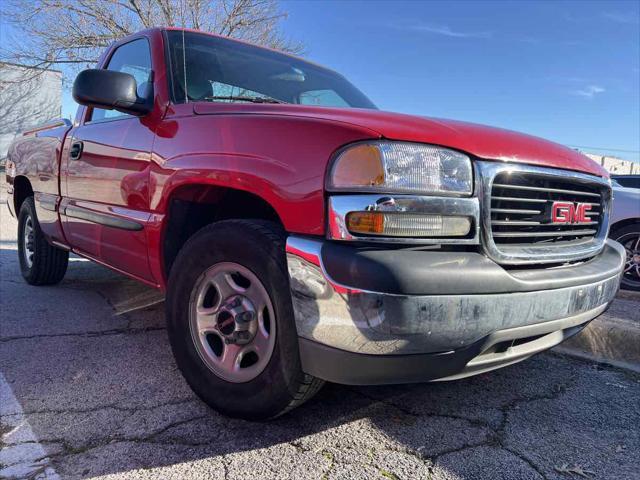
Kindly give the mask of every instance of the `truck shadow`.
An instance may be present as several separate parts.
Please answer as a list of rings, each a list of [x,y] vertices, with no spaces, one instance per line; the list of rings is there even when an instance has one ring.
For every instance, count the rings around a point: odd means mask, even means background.
[[[156,292],[91,263],[74,258],[64,281],[57,287],[28,287],[19,276],[15,250],[1,249],[0,255],[3,326],[0,339],[0,366],[36,438],[43,445],[53,467],[62,478],[86,478],[152,468],[162,478],[162,467],[174,466],[182,477],[190,475],[189,463],[207,460],[205,467],[213,478],[251,461],[263,464],[263,476],[279,477],[280,468],[313,468],[318,477],[349,465],[357,472],[392,472],[398,457],[402,457],[406,476],[427,477],[434,462],[441,462],[456,477],[456,462],[446,462],[447,456],[464,452],[481,466],[487,449],[501,449],[508,440],[508,417],[521,402],[558,397],[573,384],[572,363],[548,354],[497,372],[456,382],[378,387],[351,387],[328,384],[311,402],[269,423],[255,423],[223,417],[205,406],[193,395],[175,366],[166,336],[162,300]],[[11,423],[20,417],[8,415],[2,421],[3,444],[20,443],[19,426]],[[19,308],[25,308],[35,316],[23,324]],[[85,297],[81,306],[53,304],[58,301],[78,302]]]

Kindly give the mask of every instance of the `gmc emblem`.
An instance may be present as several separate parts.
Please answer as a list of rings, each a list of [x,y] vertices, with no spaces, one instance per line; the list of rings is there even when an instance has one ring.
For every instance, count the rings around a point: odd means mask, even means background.
[[[587,212],[591,210],[591,205],[586,203],[577,203],[556,201],[552,204],[551,215],[552,223],[557,224],[585,223],[590,222],[590,218],[587,216]]]

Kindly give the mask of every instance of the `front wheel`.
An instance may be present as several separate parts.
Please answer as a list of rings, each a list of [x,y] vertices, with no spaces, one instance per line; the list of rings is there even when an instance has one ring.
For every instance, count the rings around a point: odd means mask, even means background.
[[[622,244],[626,252],[626,261],[623,275],[621,283],[622,288],[631,290],[640,291],[640,223],[635,223],[621,228],[617,229],[610,234],[610,237]]]
[[[276,417],[301,404],[313,396],[322,386],[322,381],[301,371],[296,330],[286,268],[284,234],[281,228],[271,222],[242,220],[230,220],[209,225],[198,232],[185,244],[171,269],[166,302],[169,337],[178,366],[195,393],[213,408],[229,416],[258,420]]]
[[[42,232],[36,214],[34,197],[29,197],[22,203],[18,217],[18,250],[21,273],[26,282],[32,285],[50,285],[59,283],[63,278],[66,272],[68,264],[68,252],[51,245],[47,241]]]

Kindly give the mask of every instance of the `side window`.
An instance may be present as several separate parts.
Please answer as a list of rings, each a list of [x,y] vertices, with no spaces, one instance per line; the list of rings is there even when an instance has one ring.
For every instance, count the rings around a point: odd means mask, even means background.
[[[631,177],[631,176],[627,178],[622,177],[618,177],[617,181],[625,187],[630,188],[640,189],[640,178],[636,177]]]
[[[137,86],[137,93],[139,97],[144,97],[148,89],[150,77],[152,69],[149,45],[146,39],[138,39],[121,46],[116,49],[111,58],[106,69],[130,74],[135,78]],[[129,117],[129,115],[113,110],[107,110],[94,108],[91,117],[91,121],[96,121],[119,117]]]

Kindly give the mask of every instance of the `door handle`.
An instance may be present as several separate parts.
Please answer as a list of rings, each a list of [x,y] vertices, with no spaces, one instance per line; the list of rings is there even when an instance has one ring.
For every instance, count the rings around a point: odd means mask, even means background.
[[[80,158],[82,154],[83,148],[83,142],[81,141],[77,141],[73,142],[70,148],[69,154],[69,158],[72,160],[76,160]]]

